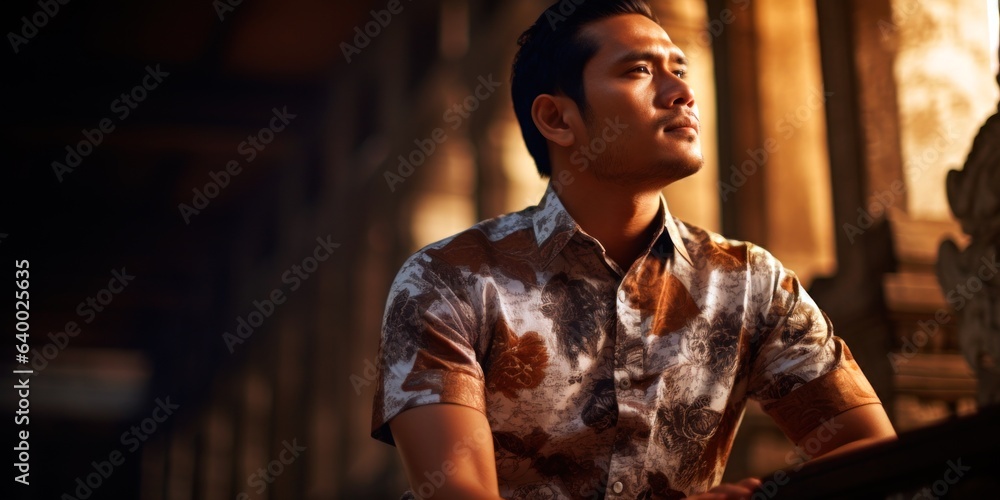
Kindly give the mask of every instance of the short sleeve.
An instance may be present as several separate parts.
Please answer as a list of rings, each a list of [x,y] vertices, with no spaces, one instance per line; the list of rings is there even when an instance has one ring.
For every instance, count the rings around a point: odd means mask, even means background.
[[[748,389],[749,396],[756,399],[788,437],[796,442],[827,420],[854,407],[881,403],[867,379],[853,358],[846,343],[834,334],[832,323],[802,287],[794,273],[783,268],[776,259],[763,251],[758,269],[767,269],[755,284],[767,287],[760,296],[768,296],[761,305],[751,342],[752,361]]]
[[[391,287],[384,315],[377,363],[376,390],[373,403],[372,437],[391,445],[395,445],[388,422],[406,409],[429,404],[446,403],[465,405],[485,413],[485,388],[483,371],[477,359],[475,347],[478,331],[476,316],[462,287],[460,272],[432,259],[424,253],[418,252],[403,265]]]

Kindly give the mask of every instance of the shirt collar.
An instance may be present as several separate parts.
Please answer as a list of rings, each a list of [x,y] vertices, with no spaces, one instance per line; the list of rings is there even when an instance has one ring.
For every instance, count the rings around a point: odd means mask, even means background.
[[[682,256],[687,263],[693,266],[694,264],[687,250],[676,223],[676,219],[670,213],[664,196],[661,191],[659,196],[660,204],[662,208],[662,213],[664,217],[664,226],[676,251]]]
[[[537,208],[532,216],[536,242],[540,251],[543,267],[547,267],[556,256],[580,229],[579,226],[566,210],[550,182]],[[693,265],[692,260],[686,249],[675,220],[669,211],[664,197],[661,192],[659,199],[661,209],[659,213],[666,232],[677,253],[689,263]]]

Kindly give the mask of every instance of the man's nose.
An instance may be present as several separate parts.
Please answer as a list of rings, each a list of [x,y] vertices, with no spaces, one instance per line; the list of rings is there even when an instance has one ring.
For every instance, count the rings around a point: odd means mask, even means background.
[[[695,103],[695,98],[693,90],[686,81],[674,74],[671,73],[660,82],[659,97],[660,104],[666,107],[675,107],[682,106],[693,107]]]

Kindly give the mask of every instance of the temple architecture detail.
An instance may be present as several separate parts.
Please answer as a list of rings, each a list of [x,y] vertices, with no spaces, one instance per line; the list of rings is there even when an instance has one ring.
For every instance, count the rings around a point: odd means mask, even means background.
[[[962,170],[953,170],[948,173],[946,182],[948,201],[955,217],[960,221],[963,231],[971,237],[971,243],[963,249],[950,239],[943,242],[940,247],[937,271],[943,293],[960,318],[959,341],[962,352],[977,375],[979,404],[983,406],[1000,403],[1000,279],[997,267],[998,248],[1000,248],[1000,112],[988,118],[976,137]]]

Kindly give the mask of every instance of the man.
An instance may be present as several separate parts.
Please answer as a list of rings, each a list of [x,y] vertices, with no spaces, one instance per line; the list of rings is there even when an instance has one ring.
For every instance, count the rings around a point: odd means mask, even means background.
[[[512,97],[524,138],[541,174],[553,179],[539,206],[493,219],[420,250],[403,265],[392,287],[384,320],[372,436],[398,447],[414,494],[426,498],[679,498],[696,493],[701,498],[748,498],[759,480],[718,486],[748,396],[757,399],[793,441],[821,445],[817,457],[895,435],[878,398],[826,318],[791,273],[761,247],[726,239],[672,218],[660,193],[666,185],[696,172],[702,164],[699,121],[693,93],[684,78],[686,61],[643,1],[584,2],[567,18],[543,14],[521,37],[512,75]],[[598,137],[607,149],[583,153]]]

